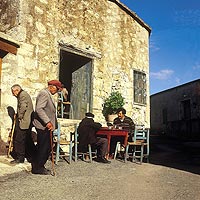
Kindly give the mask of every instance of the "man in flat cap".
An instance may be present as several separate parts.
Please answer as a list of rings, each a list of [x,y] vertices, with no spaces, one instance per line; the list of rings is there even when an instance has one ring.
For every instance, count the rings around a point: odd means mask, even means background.
[[[36,99],[35,114],[33,123],[37,131],[37,153],[35,161],[32,164],[32,173],[35,174],[50,174],[49,170],[45,169],[45,164],[48,159],[48,158],[51,151],[50,130],[51,131],[55,130],[57,126],[56,109],[52,95],[56,94],[57,92],[61,90],[62,84],[60,81],[56,80],[52,80],[48,82],[48,87],[40,91]]]
[[[89,112],[85,114],[85,117],[80,123],[77,131],[78,135],[78,143],[79,141],[78,150],[82,152],[88,151],[87,150],[88,143],[89,145],[90,143],[92,147],[96,149],[97,149],[97,157],[96,161],[98,162],[105,163],[109,163],[111,162],[106,159],[106,157],[108,146],[108,142],[107,138],[105,138],[97,137],[96,132],[100,129],[102,125],[100,123],[94,122],[93,117],[94,119],[94,114],[93,114]]]

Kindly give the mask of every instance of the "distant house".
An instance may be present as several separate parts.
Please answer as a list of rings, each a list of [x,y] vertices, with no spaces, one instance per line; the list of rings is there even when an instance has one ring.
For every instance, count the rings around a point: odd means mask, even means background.
[[[71,103],[73,108],[74,118],[79,120],[83,118],[86,111],[92,111],[95,115],[95,120],[102,122],[105,120],[102,114],[102,105],[105,98],[109,96],[112,91],[119,91],[125,99],[125,107],[127,114],[133,118],[136,123],[150,126],[149,72],[149,39],[151,28],[133,12],[118,0],[67,0],[51,1],[43,0],[27,1],[21,0],[15,1],[5,0],[1,2],[0,17],[0,102],[0,141],[7,141],[8,129],[11,129],[11,120],[7,113],[7,107],[10,106],[16,108],[16,99],[11,95],[10,87],[16,83],[20,84],[31,96],[34,104],[37,95],[40,90],[47,86],[47,81],[54,79],[58,79],[63,82],[69,92],[68,99]]]
[[[150,116],[151,132],[158,134],[165,134],[173,137],[184,138],[200,138],[200,79],[194,81],[172,88],[150,96],[150,100],[151,112]]]

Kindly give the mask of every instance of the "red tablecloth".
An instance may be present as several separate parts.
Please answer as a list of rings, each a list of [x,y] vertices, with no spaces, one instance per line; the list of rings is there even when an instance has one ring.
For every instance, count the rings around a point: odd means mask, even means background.
[[[107,137],[108,141],[108,154],[110,151],[110,145],[111,137],[114,136],[124,136],[124,143],[125,147],[127,145],[128,137],[128,132],[129,134],[128,130],[115,129],[115,128],[110,129],[107,127],[103,127],[95,134],[100,135],[105,135]]]

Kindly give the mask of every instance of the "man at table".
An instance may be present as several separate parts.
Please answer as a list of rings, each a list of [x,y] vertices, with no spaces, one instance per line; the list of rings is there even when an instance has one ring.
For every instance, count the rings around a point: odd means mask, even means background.
[[[135,125],[133,121],[130,117],[126,116],[126,110],[123,108],[119,108],[117,111],[117,113],[118,117],[114,119],[114,120],[113,124],[119,126],[117,127],[122,127],[124,129],[128,129],[129,131],[129,135],[132,134],[135,128]]]
[[[106,163],[110,164],[109,163],[111,162],[106,159],[106,157],[108,146],[108,142],[107,138],[103,138],[99,137],[96,136],[96,132],[100,129],[102,125],[100,123],[94,122],[93,117],[94,119],[94,114],[93,114],[89,112],[85,114],[85,118],[81,121],[77,130],[78,136],[78,143],[79,141],[78,147],[78,151],[84,152],[88,150],[87,149],[88,144],[91,144],[92,148],[98,149],[97,150],[97,158],[96,160],[97,162]]]
[[[128,129],[129,133],[128,141],[132,141],[132,135],[134,131],[135,127],[135,125],[133,121],[130,117],[126,116],[126,110],[123,108],[119,108],[117,111],[117,113],[118,117],[114,119],[113,124],[117,126],[117,128],[122,127],[122,129]],[[117,141],[118,142],[124,143],[123,142],[124,138],[122,137],[113,137],[111,140],[111,146],[110,151],[111,155],[114,153]]]

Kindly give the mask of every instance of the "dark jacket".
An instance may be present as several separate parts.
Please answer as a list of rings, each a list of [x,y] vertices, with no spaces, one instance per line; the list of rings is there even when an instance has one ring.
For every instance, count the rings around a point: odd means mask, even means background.
[[[102,125],[100,123],[94,122],[95,121],[91,118],[89,118],[85,117],[80,123],[78,129],[77,128],[78,137],[79,147],[86,146],[89,144],[93,145],[94,144],[97,142],[97,138],[96,133],[101,127]]]

